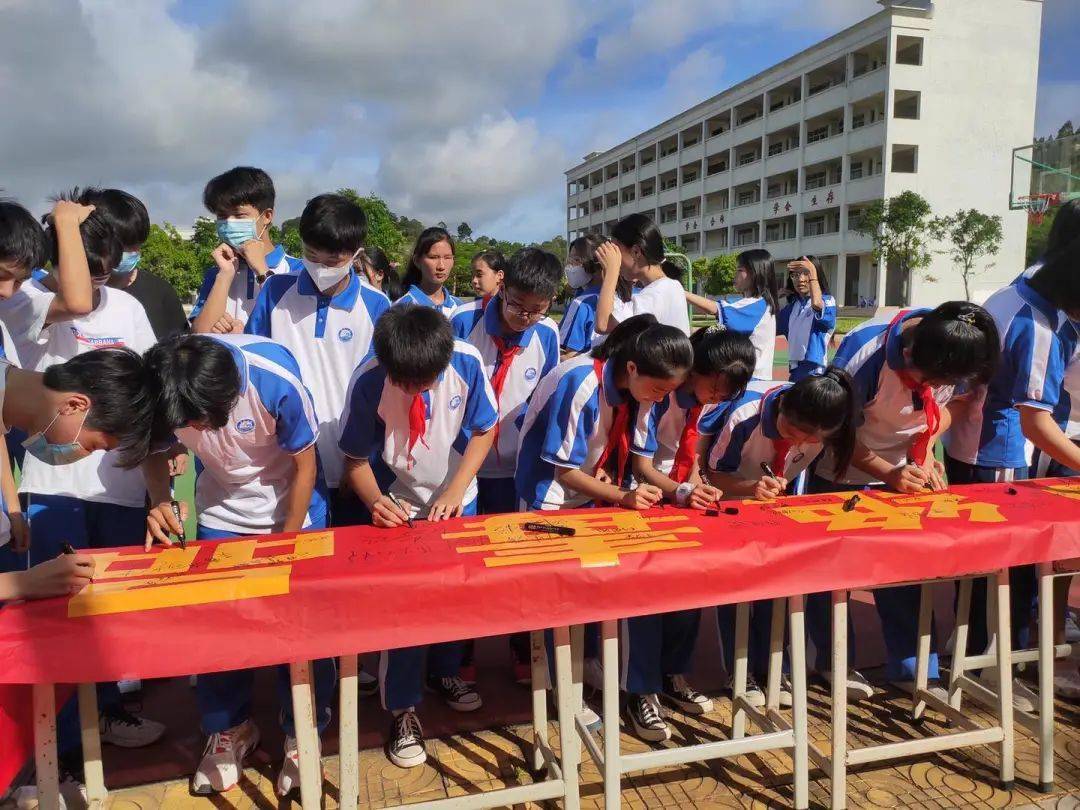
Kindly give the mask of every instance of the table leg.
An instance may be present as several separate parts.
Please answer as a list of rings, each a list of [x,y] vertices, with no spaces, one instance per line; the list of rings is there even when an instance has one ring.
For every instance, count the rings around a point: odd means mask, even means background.
[[[532,682],[532,703],[534,746],[533,755],[533,770],[539,779],[542,771],[547,772],[547,764],[542,748],[550,750],[547,713],[547,703],[548,663],[543,631],[533,631],[530,635]]]
[[[84,762],[84,783],[86,788],[88,802],[92,808],[97,801],[102,808],[107,797],[107,792],[104,781],[101,753],[100,725],[97,698],[96,683],[79,684],[78,691],[78,701]]]
[[[930,583],[923,583],[920,587],[920,596],[918,622],[918,635],[916,665],[915,696],[921,695],[928,687],[928,675],[932,636],[932,596]],[[923,717],[926,707],[925,701],[918,697],[913,697],[913,719],[919,720]]]
[[[1039,633],[1039,711],[1040,791],[1047,793],[1053,791],[1054,773],[1054,700],[1053,679],[1055,655],[1054,630],[1053,566],[1049,562],[1038,565]]]
[[[846,807],[846,773],[847,741],[846,737],[848,661],[847,656],[848,592],[835,590],[832,594],[832,684],[831,688],[832,706],[832,746],[830,759],[831,767],[831,807],[838,810]]]
[[[619,705],[620,696],[619,681],[619,622],[612,620],[601,623],[602,643],[602,661],[604,673],[603,709],[604,769],[604,810],[617,810],[621,803],[621,778],[622,774]]]
[[[1008,569],[1001,569],[996,577],[996,647],[998,679],[999,715],[1003,733],[1000,751],[1000,777],[1003,789],[1012,790],[1014,778],[1014,736],[1012,682],[1012,650],[1010,614],[1010,590]]]
[[[789,611],[792,700],[792,725],[794,737],[793,761],[794,805],[797,810],[805,810],[809,804],[809,755],[807,703],[807,676],[805,650],[804,596],[790,596],[787,601]]]
[[[312,686],[311,661],[289,663],[294,722],[299,761],[301,798],[303,810],[319,810],[321,805],[322,787],[320,755],[318,733],[316,724]]]
[[[359,761],[358,706],[358,674],[359,668],[358,655],[347,655],[340,658],[339,761],[339,803],[341,810],[355,810],[358,806],[360,787]]]
[[[57,753],[55,684],[35,684],[33,688],[32,703],[34,719],[34,736],[36,775],[39,806],[40,810],[60,810],[58,757]]]
[[[579,783],[580,746],[576,724],[577,703],[575,696],[574,671],[580,672],[582,663],[572,661],[571,640],[570,628],[565,627],[554,628],[554,638],[556,661],[556,675],[561,755],[564,786],[564,807],[568,810],[580,810]]]
[[[967,670],[966,663],[969,629],[970,612],[973,580],[970,578],[960,579],[957,597],[957,608],[953,650],[951,664],[949,686],[949,701],[952,708],[959,710],[962,704],[963,692],[960,683]]]
[[[731,674],[733,707],[731,739],[740,739],[745,736],[746,720],[746,713],[742,706],[741,700],[745,698],[748,672],[748,642],[750,603],[739,603],[736,608],[734,660]]]

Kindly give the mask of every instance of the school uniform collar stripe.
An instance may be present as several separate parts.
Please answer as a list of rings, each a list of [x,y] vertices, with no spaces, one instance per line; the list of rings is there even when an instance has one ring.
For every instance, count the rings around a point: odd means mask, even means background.
[[[222,340],[212,335],[207,335],[211,338],[217,340],[225,346],[229,351],[236,365],[240,379],[240,384],[239,395],[245,395],[248,385],[248,368],[247,357],[237,344],[230,341]]]
[[[897,371],[904,370],[907,365],[903,355],[903,342],[901,330],[904,323],[914,317],[921,317],[930,310],[924,309],[915,309],[905,314],[903,318],[886,330],[886,361],[890,369]]]
[[[349,282],[344,290],[329,298],[329,305],[337,309],[348,311],[353,309],[360,295],[361,285],[355,270],[349,269]],[[315,285],[306,269],[298,273],[297,292],[302,295],[327,298]]]
[[[283,245],[279,244],[265,257],[266,264],[271,270],[278,266],[285,259],[285,249]]]
[[[683,409],[691,408],[702,404],[698,400],[691,389],[687,384],[677,389],[674,393],[675,400],[678,406]]]
[[[624,400],[622,395],[616,385],[614,375],[614,368],[610,360],[604,362],[602,371],[604,396],[609,406],[614,407],[622,404]]]
[[[1046,299],[1031,286],[1028,279],[1022,276],[1016,280],[1015,285],[1018,295],[1028,304],[1046,316],[1052,328],[1056,329],[1059,324],[1058,317],[1058,310]]]
[[[779,413],[779,395],[785,391],[791,385],[783,385],[767,394],[763,399],[761,406],[761,426],[763,435],[770,439],[781,439],[777,424]]]

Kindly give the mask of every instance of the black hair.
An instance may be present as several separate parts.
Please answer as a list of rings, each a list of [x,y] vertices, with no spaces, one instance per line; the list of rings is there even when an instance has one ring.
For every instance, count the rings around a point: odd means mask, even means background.
[[[31,270],[44,267],[49,260],[51,251],[49,240],[42,226],[28,210],[12,200],[0,198],[0,262],[13,264],[22,270],[19,281],[28,276]]]
[[[598,275],[602,278],[603,269],[596,256],[597,251],[600,246],[610,240],[596,233],[588,233],[574,240],[569,246],[568,255],[573,254],[582,259],[582,267],[594,278]],[[616,285],[616,295],[622,302],[628,302],[632,295],[632,285],[620,275],[619,279]]]
[[[992,377],[997,367],[1000,354],[999,334],[995,322],[988,312],[980,306],[964,301],[951,301],[943,303],[927,314],[905,335],[906,345],[911,349],[911,364],[930,381],[936,383],[985,383]]]
[[[768,250],[758,248],[745,251],[738,254],[735,266],[744,268],[748,271],[753,285],[749,297],[760,297],[765,299],[771,313],[775,315],[778,311],[778,286],[772,257]]]
[[[681,264],[667,258],[661,263],[661,268],[666,276],[677,281],[681,280],[686,271],[685,267]]]
[[[403,293],[401,282],[384,251],[380,247],[369,245],[364,247],[360,260],[369,263],[382,277],[381,291],[392,301],[400,298]]]
[[[814,266],[815,272],[822,295],[829,295],[830,291],[827,277],[824,271],[820,259],[814,255],[806,254],[801,258],[804,258]],[[785,279],[784,288],[780,293],[790,299],[798,297],[789,273],[785,272]]]
[[[299,234],[304,245],[313,249],[334,254],[354,254],[362,247],[367,234],[367,218],[362,208],[352,200],[340,194],[329,193],[315,196],[307,202],[299,220]]]
[[[1057,210],[1047,238],[1045,255],[1051,254],[1066,248],[1070,242],[1080,236],[1080,198],[1067,201]]]
[[[407,290],[412,286],[419,286],[422,279],[422,273],[420,267],[420,259],[427,254],[430,249],[437,244],[444,241],[449,244],[452,253],[456,253],[456,246],[453,238],[445,228],[434,226],[423,230],[417,239],[410,256],[402,281],[403,287]]]
[[[270,177],[263,169],[247,166],[238,166],[212,178],[205,186],[203,194],[203,202],[206,209],[217,215],[231,211],[243,205],[251,205],[260,212],[274,208],[276,196],[274,185]]]
[[[504,278],[509,268],[510,264],[502,252],[494,249],[488,249],[474,255],[471,261],[474,268],[478,261],[484,262],[495,272],[503,273]]]
[[[240,372],[229,348],[221,341],[202,334],[184,334],[163,340],[147,351],[144,356],[148,371],[156,382],[158,391],[158,430],[155,435],[167,434],[193,423],[206,425],[215,430],[224,427],[239,396],[241,388]]]
[[[733,399],[741,395],[752,377],[756,362],[756,355],[753,345],[748,336],[742,333],[713,326],[700,328],[691,335],[690,342],[693,349],[693,363],[692,370],[700,375],[711,376],[723,375],[728,381],[731,391],[729,399]]]
[[[79,229],[90,275],[99,278],[110,276],[112,272],[120,263],[123,251],[123,246],[108,217],[103,213],[95,210],[80,224]],[[50,260],[55,268],[60,261],[58,237],[50,214],[43,218],[46,223],[45,231],[50,245]],[[80,190],[76,188],[70,192],[59,195],[54,200],[77,200]]]
[[[437,378],[449,365],[454,347],[454,335],[449,322],[443,314],[436,309],[413,304],[402,304],[389,308],[377,321],[372,340],[374,352],[392,382],[398,384],[426,384]]]
[[[663,238],[659,229],[650,217],[641,213],[635,213],[627,216],[616,223],[611,233],[612,238],[627,248],[638,247],[641,251],[646,261],[651,265],[660,265],[664,259],[664,251]]]
[[[855,444],[856,399],[852,377],[846,371],[830,365],[822,374],[805,377],[780,394],[779,412],[798,427],[819,430],[826,434],[822,443],[832,451],[835,459],[837,476],[843,476],[850,464]]]
[[[503,285],[506,290],[514,289],[522,293],[550,299],[555,296],[563,277],[563,264],[554,254],[536,247],[529,247],[519,251],[512,257],[504,274]]]
[[[123,249],[135,246],[141,246],[149,236],[150,220],[146,207],[140,200],[129,193],[119,189],[103,189],[95,187],[88,187],[81,189],[77,188],[72,191],[72,198],[81,205],[95,205],[95,213],[100,213],[116,234]]]
[[[1068,243],[1044,255],[1041,266],[1034,274],[1031,281],[1036,290],[1051,302],[1055,308],[1069,312],[1074,312],[1080,308],[1080,274],[1076,271],[1080,260],[1080,233]]]
[[[127,469],[137,467],[149,453],[157,403],[155,380],[148,374],[143,358],[129,348],[104,348],[78,355],[65,362],[46,367],[42,380],[45,387],[59,393],[75,392],[87,396],[91,403],[85,422],[86,427],[116,438],[117,465]]]
[[[689,338],[677,327],[660,324],[653,314],[646,313],[631,317],[621,323],[611,332],[603,343],[593,349],[591,353],[592,358],[612,361],[620,371],[625,369],[627,363],[632,361],[636,364],[638,373],[650,378],[670,379],[691,368],[695,359]]]

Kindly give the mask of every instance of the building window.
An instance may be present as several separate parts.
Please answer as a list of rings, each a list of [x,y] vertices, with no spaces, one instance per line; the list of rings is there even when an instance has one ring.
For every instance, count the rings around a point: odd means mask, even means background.
[[[897,64],[921,66],[923,58],[923,38],[914,36],[898,35],[896,45],[897,49],[896,54],[896,60]]]
[[[861,179],[864,175],[863,170],[863,165],[860,161],[856,163],[852,163],[850,173],[850,179],[853,180]]]
[[[743,166],[751,164],[757,161],[758,159],[756,152],[750,151],[751,152],[746,152],[740,155],[738,159],[738,165]]]
[[[821,170],[811,173],[807,173],[806,178],[806,188],[807,190],[823,188],[828,184],[827,173],[825,170]]]
[[[707,168],[707,174],[710,176],[727,170],[728,167],[727,158],[721,158],[719,159],[714,159],[709,161]]]
[[[912,91],[896,90],[894,94],[894,117],[900,119],[918,120],[920,117],[920,106],[921,94],[917,91]]]
[[[825,221],[824,217],[806,218],[804,225],[804,236],[809,237],[823,235],[825,232]]]
[[[892,152],[892,172],[897,173],[916,173],[917,169],[918,147],[913,145],[893,145]]]
[[[740,192],[736,196],[736,205],[739,206],[749,205],[757,202],[756,197],[758,193],[754,190],[745,190]]]
[[[829,138],[829,126],[825,125],[808,131],[807,136],[807,140],[808,144],[818,142]]]

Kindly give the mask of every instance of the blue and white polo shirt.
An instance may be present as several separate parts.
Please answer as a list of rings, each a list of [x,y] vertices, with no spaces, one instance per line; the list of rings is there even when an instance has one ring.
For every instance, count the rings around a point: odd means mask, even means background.
[[[846,370],[853,378],[857,412],[861,410],[857,425],[857,440],[893,467],[906,463],[914,438],[928,429],[919,396],[903,384],[896,372],[906,368],[900,329],[907,320],[924,316],[930,310],[918,309],[905,313],[903,319],[890,327],[894,315],[883,315],[861,324],[846,336],[833,359],[833,365]],[[870,476],[850,465],[842,480],[836,480],[835,462],[830,451],[826,451],[815,472],[824,479],[839,483],[864,485],[877,482]],[[933,394],[940,407],[944,408],[958,393],[954,385],[933,386]]]
[[[688,385],[684,385],[672,392],[660,402],[638,407],[631,443],[631,453],[652,458],[654,468],[666,475],[672,471],[690,409],[700,404]],[[700,431],[701,416],[705,411],[704,406],[698,419]]]
[[[244,534],[263,534],[281,531],[287,514],[287,495],[294,479],[294,456],[315,444],[319,428],[312,399],[302,380],[298,364],[285,347],[263,337],[244,335],[213,335],[229,349],[240,375],[240,394],[223,429],[204,431],[189,426],[175,431],[177,438],[194,452],[196,460],[195,502],[199,524],[208,528]],[[304,527],[324,521],[327,513],[327,493],[320,469]]]
[[[600,285],[592,285],[584,288],[569,304],[560,325],[560,345],[563,350],[581,353],[589,351],[594,344],[596,311]]]
[[[518,495],[528,509],[580,508],[589,502],[589,496],[562,487],[555,475],[557,468],[582,469],[590,473],[605,449],[616,408],[625,401],[615,384],[612,365],[608,362],[603,363],[603,390],[595,372],[593,357],[581,354],[562,363],[541,381],[528,405],[521,428],[518,464],[515,480]]]
[[[355,271],[350,271],[349,282],[343,291],[332,297],[322,295],[305,269],[295,274],[276,275],[267,279],[246,324],[245,332],[270,338],[288,348],[299,365],[302,377],[311,393],[320,422],[318,447],[327,484],[331,488],[338,487],[343,471],[343,461],[339,447],[341,420],[348,385],[354,371],[369,356],[375,321],[391,306],[388,297],[373,288],[362,284]]]
[[[1004,469],[1018,469],[1030,465],[1033,446],[1021,433],[1019,405],[1050,411],[1059,425],[1065,429],[1071,409],[1071,396],[1065,382],[1066,368],[1077,347],[1077,333],[1067,317],[1032,288],[1026,274],[987,298],[983,306],[992,316],[999,330],[1002,352],[998,369],[988,384],[974,391],[966,418],[953,423],[944,438],[945,448],[952,458],[969,464]]]
[[[225,313],[245,324],[253,309],[261,288],[266,283],[259,284],[255,273],[242,259],[240,269],[235,275],[229,289]],[[286,255],[284,245],[278,245],[266,257],[266,264],[272,275],[283,275],[297,272],[303,269],[302,260]],[[195,304],[189,316],[189,321],[193,321],[200,313],[214,285],[219,269],[214,265],[205,271],[203,280],[198,291]]]
[[[837,307],[835,297],[823,294],[823,308],[820,313],[814,309],[809,296],[802,298],[793,294],[777,316],[776,333],[787,337],[788,345],[790,378],[795,381],[823,370],[827,364],[827,349],[836,325]]]
[[[436,304],[418,285],[412,285],[400,298],[393,302],[394,305],[410,303],[437,309],[449,319],[454,308],[462,304],[462,299],[458,298],[451,294],[449,290],[443,287],[444,300],[441,305]]]
[[[747,390],[726,409],[718,411],[719,417],[713,424],[716,432],[705,459],[709,469],[736,476],[742,479],[757,481],[763,476],[762,461],[773,466],[776,454],[774,441],[782,439],[777,426],[780,397],[793,384],[753,380],[748,386]],[[816,459],[823,449],[822,443],[807,443],[790,445],[784,470],[774,469],[777,474],[791,482]]]
[[[513,478],[517,464],[517,450],[519,442],[518,423],[533,392],[541,380],[559,364],[559,335],[554,321],[546,317],[520,333],[504,333],[501,315],[501,296],[495,295],[485,306],[482,298],[457,307],[451,318],[451,324],[456,338],[467,341],[479,351],[485,372],[490,380],[494,376],[499,353],[493,338],[501,336],[510,345],[520,346],[520,353],[514,357],[501,392],[498,396],[499,428],[497,442],[485,460],[478,474],[479,478]]]
[[[733,296],[718,301],[718,323],[726,328],[747,335],[750,339],[755,351],[757,361],[753,376],[760,379],[771,380],[773,376],[773,365],[777,327],[775,314],[771,311],[765,298],[761,297],[744,297]]]
[[[433,501],[442,494],[459,467],[467,444],[473,434],[493,429],[498,419],[498,408],[479,352],[466,342],[456,339],[450,364],[439,376],[433,388],[422,394],[428,411],[424,439],[415,443],[411,453],[413,463],[409,462],[409,413],[413,399],[389,380],[377,357],[372,356],[354,372],[347,396],[340,445],[341,451],[350,458],[371,460],[373,471],[381,489],[397,498],[413,517],[426,517]],[[469,483],[462,503],[469,504],[478,497],[475,478]]]

